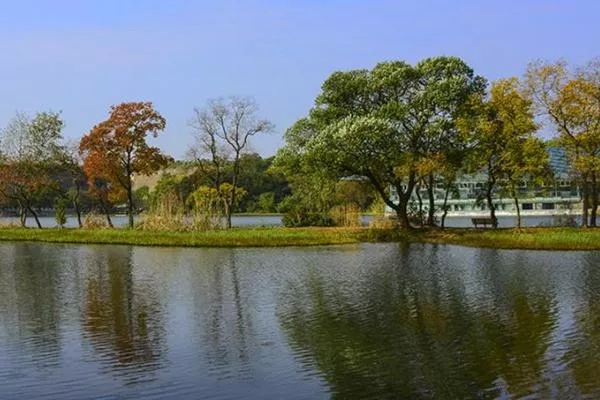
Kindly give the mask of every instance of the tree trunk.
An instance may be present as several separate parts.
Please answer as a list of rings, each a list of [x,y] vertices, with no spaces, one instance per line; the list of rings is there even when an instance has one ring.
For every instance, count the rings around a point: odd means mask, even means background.
[[[42,229],[42,226],[40,222],[37,214],[30,205],[27,205],[27,208],[28,210],[32,215],[33,216],[37,226],[40,229]]]
[[[415,192],[416,195],[418,200],[418,215],[419,223],[420,227],[423,227],[423,210],[422,212],[423,207],[423,203],[422,198],[420,192],[420,186],[417,186]]]
[[[114,228],[114,226],[111,219],[110,214],[107,210],[105,213],[105,214],[107,221],[108,224],[110,228]]]
[[[134,210],[133,193],[132,186],[130,183],[127,188],[127,194],[128,208],[127,212],[128,216],[128,226],[131,230],[132,229],[134,228]]]
[[[597,227],[596,220],[597,216],[598,200],[598,190],[597,186],[596,173],[592,171],[591,178],[592,182],[591,183],[591,188],[590,192],[591,198],[591,204],[590,223],[590,227]]]
[[[448,184],[445,189],[444,200],[442,208],[443,212],[441,219],[441,229],[445,229],[445,220],[448,212],[448,208],[447,203],[451,187],[451,186],[452,185]]]
[[[74,209],[76,213],[78,225],[79,229],[83,227],[81,211],[78,201],[74,201],[73,203]]]
[[[232,219],[231,213],[232,215],[231,208],[231,207],[227,199],[224,200],[225,206],[225,210],[226,224],[226,228],[228,229],[232,227],[232,222],[231,217]]]
[[[21,204],[19,202],[19,215],[21,227],[24,228],[26,227],[27,211],[25,207]]]
[[[399,226],[403,229],[409,229],[411,228],[408,216],[407,207],[408,209],[408,200],[401,197],[401,198],[398,205],[395,210],[397,215],[398,221]]]
[[[227,227],[228,229],[232,228],[232,215],[235,202],[235,186],[233,186],[232,189],[232,194],[230,200],[231,201],[227,208]]]
[[[495,179],[490,179],[492,180],[488,180],[488,183],[486,189],[486,197],[487,205],[489,209],[490,213],[490,217],[492,221],[492,226],[495,230],[498,226],[497,218],[495,214],[495,207],[493,203],[492,192],[493,192],[493,188],[495,184]]]
[[[429,204],[428,215],[426,224],[431,227],[435,226],[435,207],[434,184],[434,174],[429,174],[427,179],[428,181],[426,185],[427,189]]]
[[[589,201],[589,189],[587,179],[587,175],[582,175],[582,184],[581,188],[582,198],[582,227],[588,227],[588,223],[589,217],[588,219]]]
[[[514,201],[516,213],[517,213],[517,227],[520,231],[521,225],[521,215],[520,211],[519,200],[516,192],[513,187],[512,192],[512,196]]]
[[[108,206],[101,201],[100,204],[100,205],[105,216],[107,221],[107,223],[110,228],[114,228],[114,226],[111,219],[109,210]]]
[[[79,203],[80,189],[79,185],[76,185],[76,193],[72,200],[72,202],[77,218],[79,228],[82,228],[83,226],[81,215],[81,211]]]

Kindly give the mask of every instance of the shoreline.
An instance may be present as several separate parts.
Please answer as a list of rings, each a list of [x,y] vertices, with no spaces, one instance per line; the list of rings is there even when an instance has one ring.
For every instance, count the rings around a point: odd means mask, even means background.
[[[600,229],[564,228],[526,228],[519,231],[514,229],[479,229],[467,228],[429,229],[405,231],[392,229],[346,228],[261,228],[233,228],[229,230],[222,230],[202,232],[182,232],[148,231],[121,229],[101,229],[49,228],[40,230],[32,228],[0,228],[0,242],[32,242],[78,244],[103,244],[172,247],[278,247],[319,246],[350,244],[395,242],[400,243],[423,243],[457,245],[478,248],[573,251],[589,251],[600,250]]]

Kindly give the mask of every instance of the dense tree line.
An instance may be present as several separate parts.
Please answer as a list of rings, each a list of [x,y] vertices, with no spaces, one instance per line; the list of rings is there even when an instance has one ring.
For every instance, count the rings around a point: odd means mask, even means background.
[[[459,58],[442,56],[425,59],[413,65],[400,61],[381,62],[371,69],[335,72],[325,81],[312,109],[284,133],[285,145],[275,157],[263,158],[252,152],[251,142],[255,136],[272,133],[274,124],[259,115],[258,104],[251,98],[232,97],[211,100],[203,107],[195,109],[190,124],[193,139],[186,162],[177,162],[149,143],[148,138],[159,134],[166,128],[166,119],[148,102],[124,103],[111,107],[107,119],[98,123],[77,143],[68,143],[62,136],[64,122],[60,113],[49,111],[29,116],[19,112],[2,130],[0,140],[0,204],[4,210],[16,212],[23,227],[30,215],[40,228],[39,210],[54,210],[58,225],[63,225],[67,211],[76,214],[79,226],[85,225],[83,214],[93,210],[105,215],[107,225],[112,226],[111,214],[118,210],[127,213],[130,228],[134,226],[134,215],[140,211],[182,224],[189,214],[203,218],[203,227],[214,227],[213,219],[230,228],[233,212],[285,212],[284,222],[289,226],[347,224],[359,214],[385,205],[395,212],[401,228],[413,225],[416,212],[421,224],[435,225],[438,211],[442,213],[441,226],[448,211],[447,201],[456,195],[457,178],[466,173],[482,172],[487,176],[478,200],[485,204],[496,227],[495,202],[499,194],[512,197],[518,213],[523,182],[541,187],[553,179],[545,143],[538,133],[543,129],[556,133],[552,143],[563,148],[570,162],[572,178],[582,190],[582,225],[596,226],[600,172],[600,62],[594,61],[578,68],[570,68],[564,61],[531,63],[522,78],[506,78],[490,83]],[[156,188],[136,187],[136,176],[160,174]],[[440,188],[445,192],[442,206],[437,198]],[[417,212],[412,206],[418,197]]]
[[[304,193],[319,213],[327,213],[327,205],[312,197],[325,193],[328,185],[348,176],[361,176],[367,179],[388,207],[395,211],[400,227],[411,227],[410,201],[425,188],[429,205],[426,223],[433,226],[435,211],[447,212],[446,202],[456,183],[457,177],[464,173],[483,172],[487,177],[479,200],[487,204],[493,224],[497,226],[494,199],[502,192],[512,197],[518,211],[520,194],[517,189],[523,182],[540,186],[553,178],[544,141],[538,136],[542,126],[555,131],[557,143],[566,150],[572,169],[572,177],[583,190],[583,225],[595,226],[598,201],[598,170],[600,163],[600,63],[594,62],[571,71],[563,61],[531,63],[522,79],[512,78],[498,80],[489,85],[485,78],[477,75],[465,62],[455,57],[433,57],[411,65],[402,61],[383,62],[372,68],[333,73],[324,83],[312,109],[285,133],[285,145],[277,154],[275,165],[286,173],[296,194]],[[434,187],[445,187],[446,195],[441,210],[435,206]]]
[[[50,111],[37,113],[32,117],[18,112],[0,133],[0,205],[6,213],[16,212],[22,226],[26,226],[27,217],[32,217],[41,229],[40,212],[53,213],[59,226],[65,225],[67,212],[74,213],[80,227],[84,225],[83,213],[93,212],[104,215],[108,226],[113,227],[111,215],[118,211],[127,213],[129,227],[134,227],[134,215],[141,211],[154,212],[175,196],[179,201],[177,206],[184,214],[206,199],[200,195],[207,193],[214,196],[215,212],[225,218],[226,226],[230,226],[232,212],[277,212],[279,203],[289,194],[289,186],[284,176],[270,170],[273,158],[263,158],[249,151],[249,139],[256,134],[271,131],[272,125],[267,120],[255,121],[257,106],[251,98],[210,101],[205,110],[195,109],[197,124],[193,125],[196,144],[190,148],[190,161],[176,162],[159,149],[148,145],[148,135],[156,136],[166,127],[166,121],[153,107],[151,103],[124,103],[111,107],[108,118],[94,126],[78,143],[70,143],[62,137],[64,122],[60,113]],[[156,188],[135,187],[136,176],[161,174]],[[200,145],[207,135],[212,147]],[[210,123],[220,131],[209,130]],[[175,168],[179,173],[168,173]]]

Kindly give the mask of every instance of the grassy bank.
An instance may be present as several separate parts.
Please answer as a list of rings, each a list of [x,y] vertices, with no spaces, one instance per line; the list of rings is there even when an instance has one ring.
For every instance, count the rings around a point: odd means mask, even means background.
[[[46,229],[0,228],[0,241],[31,241],[62,243],[117,244],[152,246],[213,247],[271,247],[349,244],[364,242],[415,242],[462,245],[466,246],[507,249],[572,250],[600,250],[600,229],[546,228],[534,228],[518,231],[510,229],[486,230],[463,229],[398,231],[392,230],[372,230],[365,228],[236,228],[229,230],[214,231],[195,233],[171,232],[155,232],[121,229]]]
[[[469,229],[426,230],[407,233],[397,233],[396,240],[403,241],[461,245],[475,247],[506,249],[558,250],[600,250],[600,229],[556,228],[527,228],[520,231],[512,229],[483,230]]]
[[[0,241],[29,241],[63,243],[110,244],[119,244],[153,246],[210,247],[269,247],[292,246],[328,245],[358,243],[362,241],[365,233],[365,229],[327,228],[300,228],[296,229],[278,228],[236,228],[229,230],[224,230],[201,232],[196,233],[130,230],[126,229],[47,229],[1,228],[0,233]]]

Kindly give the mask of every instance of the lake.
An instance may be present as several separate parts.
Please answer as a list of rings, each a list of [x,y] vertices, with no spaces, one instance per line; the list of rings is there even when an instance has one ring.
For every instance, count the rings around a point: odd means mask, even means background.
[[[236,215],[232,216],[232,226],[237,227],[282,226],[282,215]],[[555,219],[551,216],[522,216],[522,227],[552,226],[556,223]],[[454,216],[446,218],[446,227],[472,227],[471,217],[463,216]],[[514,227],[516,223],[516,217],[510,216],[498,216],[499,227]],[[113,223],[117,227],[123,227],[127,226],[128,221],[126,216],[112,216]],[[57,226],[54,217],[40,217],[40,221],[43,227],[47,228]],[[8,224],[9,223],[19,225],[19,219],[15,217],[0,217],[0,223]],[[71,216],[67,218],[66,227],[77,227],[77,219]],[[362,217],[362,224],[367,226],[374,216],[366,215]],[[27,220],[27,227],[36,227],[35,221],[31,216]]]
[[[0,399],[245,399],[520,398],[600,398],[600,252],[547,252],[476,249],[446,245],[367,244],[331,247],[236,249],[190,249],[14,243],[0,243]]]
[[[232,216],[232,225],[235,227],[247,227],[270,226],[274,226],[281,225],[282,216],[276,215],[264,214],[266,215],[236,215]],[[115,227],[126,227],[128,224],[128,216],[118,215],[110,217]],[[54,217],[43,216],[39,218],[42,226],[46,228],[56,227],[56,222]],[[0,217],[0,222],[6,224],[13,224],[17,225],[20,223],[18,217]],[[72,216],[69,216],[65,225],[67,227],[77,227],[78,225],[76,217]],[[32,217],[28,217],[27,222],[27,227],[37,227],[35,221]]]

